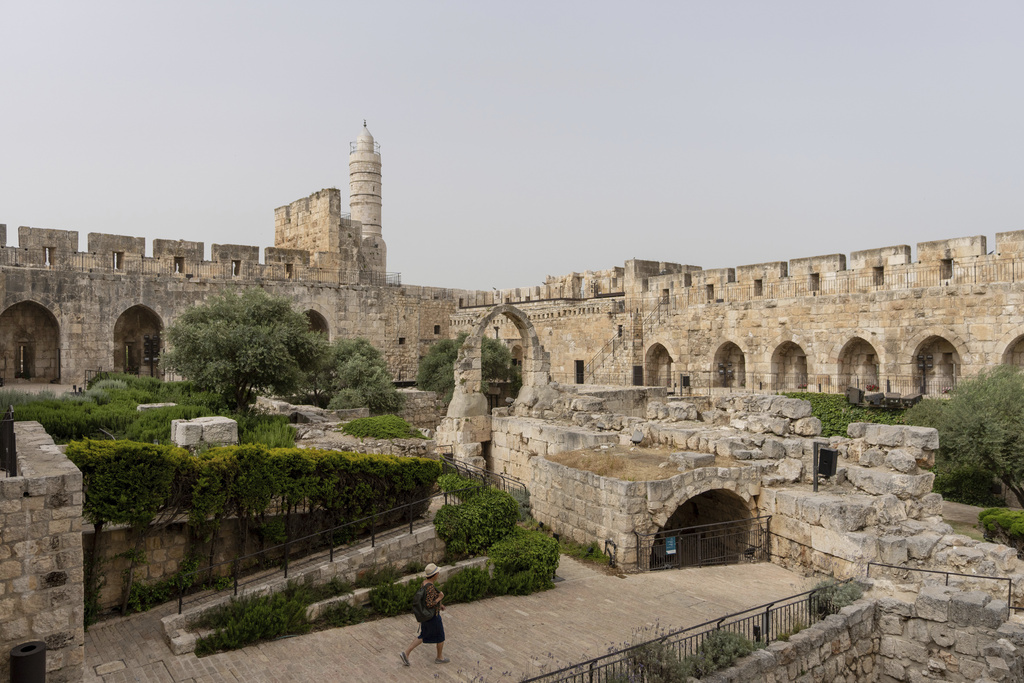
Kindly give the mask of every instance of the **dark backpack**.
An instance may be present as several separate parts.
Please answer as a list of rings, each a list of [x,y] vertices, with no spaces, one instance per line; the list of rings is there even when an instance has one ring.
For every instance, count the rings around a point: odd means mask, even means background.
[[[437,612],[433,609],[426,606],[426,596],[425,585],[421,585],[414,595],[412,602],[412,611],[417,621],[421,623],[426,621],[434,617]]]

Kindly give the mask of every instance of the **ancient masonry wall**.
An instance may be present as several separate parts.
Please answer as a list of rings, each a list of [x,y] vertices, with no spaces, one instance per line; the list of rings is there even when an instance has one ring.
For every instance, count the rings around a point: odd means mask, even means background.
[[[951,590],[943,587],[925,587],[913,602],[884,598],[864,599],[782,641],[777,641],[738,662],[736,666],[716,673],[708,681],[762,681],[769,683],[804,680],[850,683],[909,681],[943,681],[961,683],[980,681],[1024,681],[1024,625],[1007,621],[1007,605],[982,593]]]
[[[424,391],[409,389],[403,389],[399,391],[405,399],[404,407],[398,415],[414,426],[425,429],[436,430],[444,416],[444,405],[438,398],[436,392]]]
[[[0,680],[9,680],[10,662],[7,654],[13,648],[26,642],[41,640],[47,645],[47,681],[54,683],[81,681],[84,673],[84,585],[81,529],[83,496],[81,473],[63,454],[37,422],[20,422],[15,425],[18,450],[18,476],[0,479],[0,644]]]

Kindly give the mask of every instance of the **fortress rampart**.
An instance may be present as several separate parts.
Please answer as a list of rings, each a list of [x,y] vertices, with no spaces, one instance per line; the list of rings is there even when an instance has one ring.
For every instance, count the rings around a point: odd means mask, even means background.
[[[528,315],[551,358],[552,379],[569,383],[662,385],[683,394],[706,389],[762,391],[801,390],[843,391],[848,384],[869,390],[934,394],[950,391],[960,377],[973,375],[985,367],[1005,363],[1024,365],[1024,319],[1020,314],[1024,293],[1024,231],[997,233],[995,252],[989,253],[984,235],[919,243],[915,263],[908,245],[821,256],[708,270],[683,264],[630,260],[621,268],[550,277],[543,286],[478,293],[462,300],[452,322],[454,332],[472,328],[481,307],[513,303]],[[515,353],[519,335],[513,324],[503,320],[494,324]]]

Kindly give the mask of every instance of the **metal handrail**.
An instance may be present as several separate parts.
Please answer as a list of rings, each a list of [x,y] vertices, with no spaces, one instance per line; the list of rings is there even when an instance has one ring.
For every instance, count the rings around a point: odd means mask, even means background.
[[[430,503],[434,498],[444,497],[446,505],[450,496],[458,498],[458,494],[468,491],[480,490],[481,485],[465,487],[454,491],[441,492],[425,498],[324,530],[298,538],[289,540],[258,552],[210,565],[204,568],[180,574],[183,579],[203,573],[212,575],[215,568],[232,565],[232,582],[234,595],[238,595],[239,586],[267,578],[264,574],[248,582],[240,583],[238,575],[239,565],[242,561],[267,555],[275,551],[284,550],[283,565],[284,578],[288,578],[290,546],[329,534],[334,534],[353,526],[370,524],[370,547],[375,547],[376,533],[394,530],[397,526],[379,530],[375,526],[376,520],[383,516],[389,516],[404,510],[408,520],[409,534],[413,533],[413,507]],[[185,590],[192,586],[192,582],[182,581],[178,596],[178,613],[182,614]],[[334,561],[335,546],[332,541],[327,554],[330,562]],[[312,553],[301,558],[305,560],[314,559],[322,553]]]
[[[14,416],[13,405],[10,404],[0,423],[0,469],[3,469],[7,477],[18,477],[16,438],[14,430]]]
[[[887,564],[874,562],[868,562],[866,568],[866,577],[870,577],[870,571],[872,566],[882,567],[904,571],[913,571],[925,573],[940,574],[945,575],[945,585],[949,586],[949,576],[955,576],[976,579],[980,579],[1002,581],[1008,581],[1007,596],[1007,618],[1015,610],[1024,610],[1024,608],[1012,607],[1012,577],[1006,577],[984,575],[968,574],[938,570],[915,568]]]
[[[821,603],[815,603],[814,596],[820,589],[807,591],[707,621],[697,625],[676,630],[659,637],[617,650],[604,655],[521,681],[521,683],[554,683],[558,681],[575,681],[579,683],[605,683],[612,680],[622,680],[623,671],[615,670],[617,665],[626,665],[632,653],[654,644],[663,644],[672,647],[679,653],[693,654],[708,633],[725,628],[744,634],[750,634],[755,641],[769,643],[787,631],[782,629],[799,623],[806,627],[824,618],[820,609]],[[836,584],[843,585],[849,583],[848,579]]]
[[[452,451],[450,446],[439,446],[438,450],[442,461],[442,466],[452,467],[461,475],[481,481],[481,483],[501,489],[521,501],[529,501],[529,492],[525,483],[510,475],[495,472],[467,463],[455,461]],[[493,485],[494,480],[498,481],[500,485]]]

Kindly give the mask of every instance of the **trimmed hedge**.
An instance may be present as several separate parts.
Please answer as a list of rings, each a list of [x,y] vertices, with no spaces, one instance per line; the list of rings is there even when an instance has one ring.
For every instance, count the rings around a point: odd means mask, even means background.
[[[343,433],[360,438],[387,439],[404,439],[413,438],[424,439],[425,437],[403,419],[395,415],[383,415],[374,417],[358,418],[347,423],[340,428]]]
[[[523,594],[523,589],[530,593],[553,587],[553,579],[559,563],[560,549],[558,541],[543,532],[516,527],[506,538],[493,544],[488,551],[488,555],[494,566],[496,580],[499,576],[508,577],[510,584],[507,592],[513,594]]]
[[[849,424],[857,422],[897,425],[905,424],[903,417],[905,410],[887,410],[868,408],[850,405],[844,394],[834,394],[796,392],[782,394],[788,397],[809,401],[812,407],[812,415],[820,420],[822,424],[821,437],[846,436]]]
[[[992,489],[995,479],[992,473],[980,467],[965,465],[939,464],[932,470],[936,476],[933,485],[933,491],[942,495],[945,500],[974,506],[989,507],[1004,505],[1005,501],[999,496],[993,493]]]
[[[985,530],[985,538],[1017,549],[1018,555],[1024,548],[1024,510],[1012,510],[1005,508],[990,508],[982,511],[979,515],[979,520]]]

